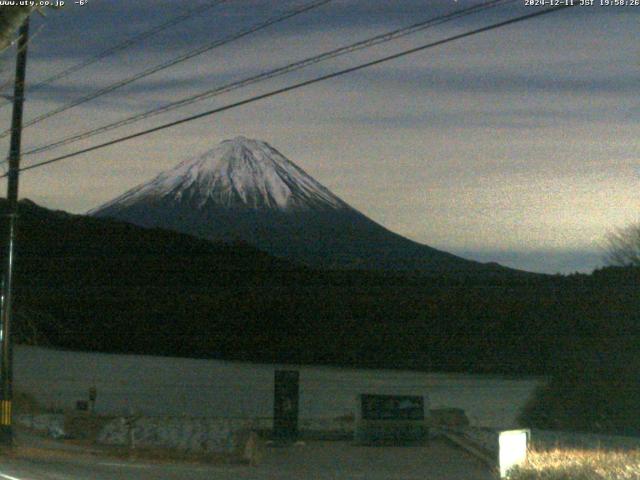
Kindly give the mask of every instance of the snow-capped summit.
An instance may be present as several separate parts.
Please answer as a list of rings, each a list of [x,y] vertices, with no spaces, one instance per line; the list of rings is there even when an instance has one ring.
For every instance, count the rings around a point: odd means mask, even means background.
[[[243,240],[271,254],[319,267],[427,271],[476,271],[481,265],[409,240],[386,229],[348,205],[265,142],[240,137],[223,142],[203,155],[183,162],[89,213],[94,216],[111,217],[146,227],[158,227],[174,230],[207,239],[224,241]]]
[[[122,207],[144,201],[161,198],[178,202],[187,202],[192,206],[199,209],[215,206],[233,209],[238,208],[288,210],[324,209],[328,208],[339,209],[350,208],[346,204],[266,142],[239,136],[233,139],[224,141],[213,149],[197,157],[184,161],[172,169],[164,172],[151,181],[136,187],[89,214],[114,207]]]

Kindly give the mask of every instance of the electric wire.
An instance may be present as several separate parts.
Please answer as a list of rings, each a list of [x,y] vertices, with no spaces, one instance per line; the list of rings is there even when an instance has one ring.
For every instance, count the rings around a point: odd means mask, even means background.
[[[123,87],[134,82],[214,49],[222,46],[244,37],[275,24],[282,22],[288,19],[331,2],[333,0],[317,0],[299,7],[289,10],[284,13],[271,18],[265,21],[244,29],[231,35],[199,47],[175,58],[145,70],[133,76],[110,85],[46,113],[42,114],[23,124],[22,128],[25,129],[46,119],[92,100]],[[0,133],[0,138],[7,137],[11,132],[11,128]]]
[[[209,116],[225,111],[275,96],[330,79],[377,65],[468,37],[514,24],[569,8],[572,5],[560,5],[543,10],[523,15],[448,37],[444,39],[432,42],[361,64],[324,75],[239,101],[220,107],[129,135],[121,137],[96,145],[20,168],[19,171],[25,171],[35,169],[117,144]],[[8,174],[3,174],[0,178],[4,178]]]
[[[111,47],[104,50],[89,58],[55,74],[29,87],[29,92],[39,89],[56,81],[66,77],[93,64],[98,62],[107,57],[124,50],[151,37],[152,36],[191,18],[196,15],[203,13],[228,0],[216,0],[203,5],[198,6],[172,18],[167,21]],[[0,103],[0,107],[9,104],[10,102]],[[4,88],[0,86],[0,91]]]
[[[411,25],[371,37],[361,41],[329,51],[253,76],[205,91],[129,117],[124,119],[66,137],[57,141],[27,150],[23,153],[23,157],[47,151],[82,140],[128,125],[201,101],[241,88],[286,74],[331,59],[394,40],[429,28],[501,5],[515,2],[520,0],[494,0],[455,11],[448,14],[430,18]]]

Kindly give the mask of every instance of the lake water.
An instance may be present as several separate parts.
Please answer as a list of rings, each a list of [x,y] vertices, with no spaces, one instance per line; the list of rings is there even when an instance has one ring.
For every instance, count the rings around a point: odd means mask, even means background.
[[[70,352],[36,347],[16,346],[14,353],[14,387],[16,391],[29,393],[44,406],[59,409],[74,409],[77,400],[88,400],[90,387],[96,387],[96,412],[106,414],[176,415],[224,417],[267,418],[273,415],[274,370],[298,370],[300,375],[300,420],[330,419],[354,414],[357,394],[378,393],[424,395],[428,398],[430,408],[449,407],[463,408],[473,425],[500,428],[517,427],[516,417],[542,379],[517,379],[485,375],[450,374],[387,370],[367,370],[326,367],[263,364],[161,357]]]

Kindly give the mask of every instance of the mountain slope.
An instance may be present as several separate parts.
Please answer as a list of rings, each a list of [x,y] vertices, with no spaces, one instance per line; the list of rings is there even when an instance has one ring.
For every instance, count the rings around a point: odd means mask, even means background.
[[[329,268],[475,272],[501,269],[501,267],[473,262],[409,240],[386,229],[348,205],[265,142],[238,137],[222,142],[219,146],[199,157],[184,162],[89,213],[99,217],[112,217],[146,227],[163,227],[208,239],[227,241],[241,239],[269,253],[318,267]]]

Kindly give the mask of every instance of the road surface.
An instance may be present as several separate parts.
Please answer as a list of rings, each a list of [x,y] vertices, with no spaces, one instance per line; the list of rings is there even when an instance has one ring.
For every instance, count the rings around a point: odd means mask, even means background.
[[[486,466],[473,457],[443,441],[437,440],[424,447],[362,447],[353,445],[348,442],[312,442],[298,446],[268,448],[263,462],[257,467],[238,465],[220,465],[131,461],[103,458],[50,455],[2,457],[0,461],[0,480],[161,480],[186,479],[205,480],[359,480],[495,480],[494,476]]]

